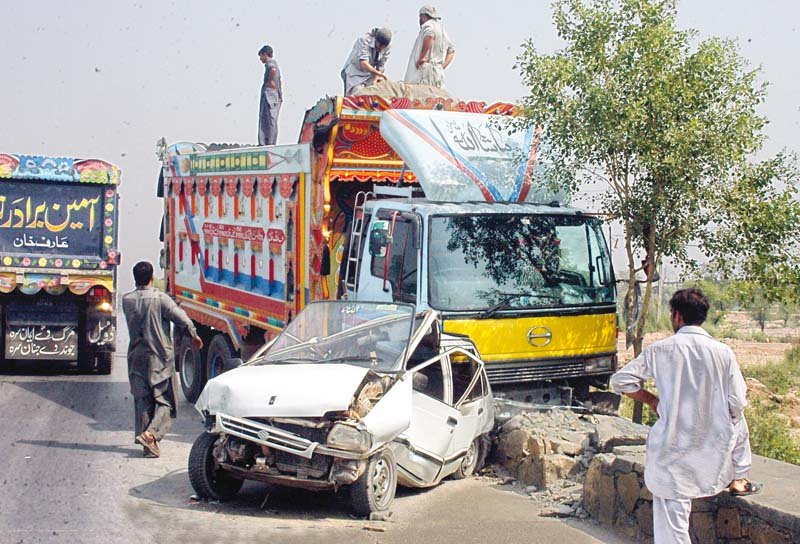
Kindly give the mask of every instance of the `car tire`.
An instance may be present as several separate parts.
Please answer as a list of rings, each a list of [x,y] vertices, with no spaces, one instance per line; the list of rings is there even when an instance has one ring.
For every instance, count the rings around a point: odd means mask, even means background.
[[[187,335],[181,334],[177,343],[175,357],[176,355],[176,364],[180,377],[181,389],[186,400],[192,404],[196,402],[203,389],[205,382],[205,349],[198,349]]]
[[[188,470],[190,482],[195,492],[200,498],[216,500],[225,500],[233,498],[243,485],[243,480],[234,477],[230,474],[221,469],[217,468],[213,453],[214,446],[219,438],[219,434],[204,432],[195,441],[190,452],[188,464]]]
[[[480,469],[481,462],[483,457],[482,453],[483,447],[483,439],[478,435],[472,442],[457,469],[452,476],[453,479],[464,479],[470,477]]]
[[[208,381],[219,375],[229,368],[231,359],[234,358],[234,349],[226,335],[221,333],[217,333],[212,338],[208,348],[206,359],[206,377]]]
[[[113,364],[114,352],[101,352],[96,354],[96,367],[98,374],[103,375],[107,375],[111,374]]]
[[[394,498],[397,486],[397,472],[396,461],[390,449],[386,448],[369,458],[365,471],[350,487],[350,496],[352,508],[357,515],[366,516],[374,512],[380,512],[388,510]]]

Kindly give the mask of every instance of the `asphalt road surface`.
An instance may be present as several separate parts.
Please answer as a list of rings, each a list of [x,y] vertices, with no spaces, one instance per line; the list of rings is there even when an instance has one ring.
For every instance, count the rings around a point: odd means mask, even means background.
[[[442,543],[495,542],[553,543],[621,543],[629,542],[590,523],[566,522],[538,517],[535,502],[481,478],[446,482],[431,490],[399,490],[392,516],[385,523],[353,518],[344,499],[332,494],[276,490],[263,505],[267,487],[248,481],[234,501],[214,503],[193,500],[186,467],[190,446],[203,427],[193,407],[181,398],[178,417],[163,444],[161,459],[143,459],[141,448],[133,443],[133,406],[128,387],[125,359],[118,356],[111,376],[81,375],[63,365],[22,365],[13,373],[0,374],[0,544],[44,542],[83,543],[254,542]]]

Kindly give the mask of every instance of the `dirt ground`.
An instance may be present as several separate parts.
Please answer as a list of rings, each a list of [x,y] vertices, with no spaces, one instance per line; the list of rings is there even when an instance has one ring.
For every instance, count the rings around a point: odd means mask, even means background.
[[[755,335],[760,334],[760,329],[755,321],[745,312],[731,312],[726,315],[722,328],[733,329],[741,339],[735,338],[717,338],[733,349],[739,363],[744,371],[749,366],[781,362],[786,352],[793,344],[786,341],[792,339],[796,344],[800,339],[800,324],[795,320],[790,320],[787,327],[782,320],[766,322],[764,333],[769,342],[761,342],[750,339]],[[622,365],[633,357],[633,348],[625,350],[625,339],[624,334],[620,334],[618,341],[619,360]],[[668,337],[671,333],[665,331],[647,334],[644,341],[645,347],[655,341]]]

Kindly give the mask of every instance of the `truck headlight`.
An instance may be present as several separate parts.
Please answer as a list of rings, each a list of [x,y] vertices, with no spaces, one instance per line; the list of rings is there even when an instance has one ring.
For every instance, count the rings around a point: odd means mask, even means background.
[[[603,357],[592,359],[586,362],[584,370],[588,373],[594,372],[598,372],[610,370],[613,368],[613,361],[612,357]]]
[[[327,437],[327,445],[335,448],[358,452],[366,452],[370,450],[372,446],[372,435],[365,429],[360,429],[350,424],[336,423],[332,428]]]
[[[111,303],[108,301],[103,301],[99,306],[100,310],[107,312],[111,312],[112,307]]]

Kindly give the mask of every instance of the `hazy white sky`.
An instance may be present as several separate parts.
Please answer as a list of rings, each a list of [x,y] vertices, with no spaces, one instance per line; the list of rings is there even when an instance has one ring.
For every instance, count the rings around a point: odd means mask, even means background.
[[[387,73],[393,80],[402,78],[418,28],[417,11],[423,2],[355,1],[154,1],[30,1],[0,0],[3,28],[0,38],[0,105],[0,152],[56,155],[106,159],[122,167],[120,246],[124,257],[120,278],[121,290],[131,286],[129,267],[143,257],[157,263],[160,201],[154,196],[159,164],[155,156],[155,139],[249,143],[256,142],[258,95],[264,69],[256,54],[262,43],[272,44],[284,78],[284,102],[280,117],[279,143],[295,143],[304,111],[323,96],[341,93],[340,71],[355,38],[375,26],[388,26],[395,32]],[[763,112],[770,119],[768,149],[773,152],[783,148],[800,152],[800,35],[797,31],[800,5],[796,0],[685,0],[679,4],[680,26],[697,28],[703,36],[715,35],[738,38],[744,55],[764,70],[764,78],[772,84]],[[549,2],[540,0],[486,2],[446,0],[435,3],[457,50],[453,65],[446,72],[446,83],[453,96],[490,102],[518,100],[525,92],[512,66],[523,41],[531,36],[542,51],[558,48]]]

